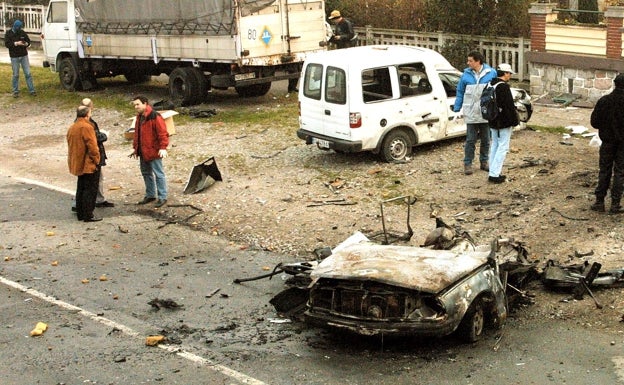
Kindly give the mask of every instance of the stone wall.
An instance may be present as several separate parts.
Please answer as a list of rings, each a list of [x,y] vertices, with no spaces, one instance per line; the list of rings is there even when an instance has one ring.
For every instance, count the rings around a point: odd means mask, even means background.
[[[538,63],[529,63],[530,83],[530,91],[531,95],[536,96],[547,94],[574,94],[579,95],[581,99],[594,103],[602,96],[610,92],[613,87],[613,80],[619,71],[598,70],[590,69],[580,69],[575,66],[574,67],[561,65]]]

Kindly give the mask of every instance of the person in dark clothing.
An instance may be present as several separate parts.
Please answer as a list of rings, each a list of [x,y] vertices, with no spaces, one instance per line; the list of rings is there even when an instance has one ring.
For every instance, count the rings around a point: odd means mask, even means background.
[[[497,68],[497,78],[490,81],[490,84],[495,87],[494,92],[499,112],[496,119],[488,121],[490,129],[490,144],[488,181],[494,183],[503,183],[507,177],[501,173],[506,156],[509,149],[511,136],[513,128],[519,124],[519,120],[514,103],[510,87],[507,83],[514,72],[509,64],[505,63],[501,63]]]
[[[602,142],[599,152],[599,167],[598,184],[595,190],[596,201],[591,207],[592,211],[605,212],[605,198],[610,187],[611,202],[610,213],[617,214],[624,212],[621,203],[622,194],[624,189],[624,107],[624,74],[618,74],[614,80],[614,88],[612,92],[600,98],[596,104],[590,119],[591,125],[598,130],[599,136]],[[610,184],[613,175],[613,185]]]
[[[330,15],[329,20],[335,24],[335,30],[333,35],[330,40],[330,42],[336,44],[337,48],[339,49],[351,47],[356,43],[353,40],[355,36],[352,23],[351,21],[341,16],[340,12],[337,10],[333,10]]]
[[[20,65],[23,70],[28,89],[31,95],[35,96],[36,93],[30,69],[28,54],[27,48],[30,46],[31,42],[28,36],[22,29],[23,25],[22,21],[16,19],[11,29],[5,33],[5,46],[9,51],[9,55],[11,60],[12,70],[12,92],[14,97],[19,97],[19,73]]]
[[[93,215],[98,187],[100,155],[95,132],[89,120],[92,111],[86,106],[81,106],[77,109],[75,122],[69,128],[66,136],[68,145],[68,167],[71,174],[77,176],[76,201],[78,220],[89,222],[95,222],[103,219]]]

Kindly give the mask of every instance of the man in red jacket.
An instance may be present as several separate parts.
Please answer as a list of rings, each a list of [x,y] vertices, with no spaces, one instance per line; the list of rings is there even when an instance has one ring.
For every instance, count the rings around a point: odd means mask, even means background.
[[[148,99],[144,96],[138,96],[133,99],[132,103],[137,113],[133,143],[134,152],[130,156],[140,159],[140,168],[145,184],[145,197],[137,204],[141,205],[156,201],[155,207],[160,207],[167,203],[167,186],[162,159],[167,157],[167,148],[169,144],[169,139],[168,134],[164,120],[160,114],[154,110],[148,103]]]
[[[68,166],[70,173],[78,177],[76,193],[76,205],[78,220],[82,220],[86,222],[94,222],[102,220],[102,218],[94,217],[93,212],[95,207],[99,178],[99,168],[100,156],[96,136],[93,127],[89,121],[91,114],[90,108],[86,106],[80,106],[77,110],[75,122],[69,128],[66,136],[68,145]]]

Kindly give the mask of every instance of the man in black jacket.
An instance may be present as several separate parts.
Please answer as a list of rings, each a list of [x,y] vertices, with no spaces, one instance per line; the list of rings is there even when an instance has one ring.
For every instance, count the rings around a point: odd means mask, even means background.
[[[599,98],[591,115],[591,125],[599,131],[599,136],[602,142],[599,152],[599,169],[598,184],[595,190],[596,200],[590,209],[600,212],[606,211],[604,201],[613,176],[613,183],[611,187],[611,202],[610,213],[615,214],[624,212],[620,202],[624,188],[624,107],[624,74],[618,74],[614,80],[615,87],[611,93]]]
[[[335,31],[329,42],[335,43],[338,49],[352,47],[354,43],[353,39],[355,35],[351,21],[341,16],[340,12],[337,10],[335,10],[330,13],[329,20],[335,24]]]
[[[19,68],[22,67],[27,85],[29,91],[31,95],[35,96],[36,94],[30,69],[28,54],[27,48],[30,46],[31,42],[28,36],[22,29],[23,25],[22,21],[16,19],[11,29],[5,33],[5,47],[8,48],[12,66],[12,90],[14,98],[19,96]]]
[[[497,68],[497,78],[491,80],[490,84],[495,87],[495,97],[499,112],[497,116],[494,120],[489,121],[491,142],[490,144],[488,181],[492,183],[503,183],[507,177],[501,173],[506,156],[509,149],[512,130],[519,122],[510,87],[507,83],[514,72],[509,64],[505,63],[501,63]]]

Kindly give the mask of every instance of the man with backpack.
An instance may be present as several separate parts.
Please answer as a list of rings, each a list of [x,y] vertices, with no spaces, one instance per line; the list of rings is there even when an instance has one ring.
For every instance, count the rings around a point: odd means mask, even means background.
[[[341,15],[340,11],[335,10],[330,13],[329,20],[335,24],[335,30],[333,35],[329,41],[337,45],[337,49],[348,48],[354,46],[354,40],[355,35],[352,22]]]
[[[511,136],[513,128],[519,124],[519,120],[514,103],[512,94],[508,83],[511,77],[514,72],[509,64],[505,63],[501,63],[497,68],[497,78],[493,79],[488,85],[486,90],[491,87],[493,91],[493,98],[488,101],[490,107],[483,111],[486,106],[482,104],[482,112],[487,115],[491,139],[489,159],[490,159],[488,181],[492,183],[503,183],[506,178],[501,172],[509,148]],[[486,91],[482,93],[485,95]]]
[[[456,113],[454,119],[460,118],[463,112],[467,128],[466,139],[464,149],[465,154],[464,159],[464,174],[469,175],[473,174],[472,164],[475,154],[476,140],[480,138],[480,166],[481,170],[488,171],[488,161],[490,137],[490,131],[487,121],[482,117],[480,109],[480,101],[482,90],[489,81],[496,78],[496,71],[487,64],[483,63],[484,59],[483,55],[477,51],[473,51],[468,54],[467,65],[469,66],[464,70],[457,87],[456,98],[453,110]]]

